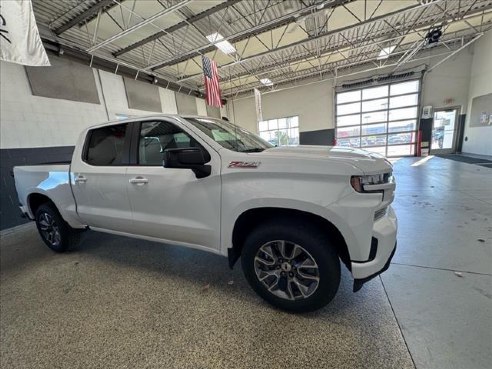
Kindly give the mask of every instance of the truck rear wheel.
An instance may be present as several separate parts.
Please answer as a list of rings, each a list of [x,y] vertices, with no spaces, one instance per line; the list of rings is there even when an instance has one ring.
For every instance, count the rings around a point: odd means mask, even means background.
[[[308,224],[300,224],[288,219],[263,224],[252,231],[245,242],[241,258],[243,271],[247,280],[255,292],[272,305],[281,309],[294,312],[307,312],[316,310],[328,304],[334,297],[338,289],[340,281],[340,262],[336,251],[330,244],[329,237]]]
[[[35,218],[38,231],[42,239],[49,248],[56,252],[65,252],[69,247],[73,247],[78,244],[80,237],[80,232],[72,228],[66,223],[53,205],[49,204],[43,204],[36,210]]]

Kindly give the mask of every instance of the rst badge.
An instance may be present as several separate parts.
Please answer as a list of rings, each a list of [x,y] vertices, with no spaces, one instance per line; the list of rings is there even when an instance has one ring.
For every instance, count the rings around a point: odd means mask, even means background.
[[[228,168],[247,168],[251,169],[256,168],[262,163],[260,162],[253,162],[235,161],[231,161],[228,166]]]

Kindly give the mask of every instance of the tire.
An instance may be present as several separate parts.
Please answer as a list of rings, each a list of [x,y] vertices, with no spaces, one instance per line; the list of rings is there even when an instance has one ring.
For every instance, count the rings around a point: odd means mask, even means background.
[[[340,261],[335,248],[330,245],[329,237],[308,224],[301,224],[290,219],[282,219],[263,224],[253,230],[246,240],[242,252],[241,261],[244,275],[254,291],[270,304],[283,310],[297,313],[314,311],[327,305],[335,296],[340,283]],[[290,259],[286,256],[298,255]],[[278,277],[279,272],[285,275]]]
[[[36,210],[35,219],[37,228],[40,235],[45,244],[51,249],[56,252],[63,252],[72,247],[74,247],[79,243],[80,237],[80,232],[70,227],[63,219],[55,207],[50,204],[43,204]]]

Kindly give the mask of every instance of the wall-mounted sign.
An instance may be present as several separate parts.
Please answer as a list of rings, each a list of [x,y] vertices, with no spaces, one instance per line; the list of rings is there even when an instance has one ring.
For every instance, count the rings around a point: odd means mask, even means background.
[[[475,127],[492,126],[491,122],[492,108],[492,93],[486,95],[480,96],[473,98],[472,103],[470,118],[470,127]]]
[[[424,106],[422,110],[422,114],[421,118],[424,119],[429,119],[433,117],[432,112],[433,109],[432,106]]]

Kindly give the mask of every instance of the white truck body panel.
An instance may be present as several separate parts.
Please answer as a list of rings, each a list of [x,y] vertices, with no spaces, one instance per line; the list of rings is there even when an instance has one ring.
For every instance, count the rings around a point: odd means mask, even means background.
[[[80,135],[73,155],[71,168],[67,165],[26,166],[13,168],[22,211],[32,219],[34,215],[29,208],[28,196],[32,194],[43,194],[54,202],[65,220],[74,228],[90,227],[97,230],[156,241],[166,242],[203,249],[226,256],[232,245],[232,237],[235,224],[240,215],[251,209],[272,207],[298,210],[319,216],[329,221],[339,230],[346,242],[351,262],[353,278],[362,279],[375,274],[384,267],[395,246],[397,225],[396,217],[390,205],[394,197],[394,185],[384,193],[358,193],[350,185],[350,176],[389,173],[392,169],[388,161],[377,155],[358,149],[336,147],[308,146],[271,148],[259,153],[243,153],[225,149],[182,117],[171,115],[159,115],[108,123],[104,125],[147,120],[166,120],[178,125],[196,139],[210,154],[211,175],[198,180],[190,169],[164,168],[160,166],[91,166],[82,160],[83,148],[89,128]],[[379,240],[377,255],[372,261],[368,261],[373,236]],[[233,168],[228,165],[234,161],[258,163],[254,168]],[[386,214],[375,221],[376,211],[387,208]],[[134,179],[146,181],[143,183],[133,183]]]

